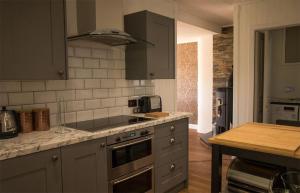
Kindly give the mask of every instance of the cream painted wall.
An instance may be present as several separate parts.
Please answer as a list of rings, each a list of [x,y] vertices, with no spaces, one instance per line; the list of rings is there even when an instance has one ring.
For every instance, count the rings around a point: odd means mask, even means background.
[[[255,1],[251,1],[247,3],[236,5],[234,12],[234,97],[233,122],[235,126],[253,120],[253,112],[254,80],[253,82],[254,74],[254,30],[259,29],[270,28],[274,27],[300,24],[300,16],[299,12],[300,8],[300,0],[257,0]]]

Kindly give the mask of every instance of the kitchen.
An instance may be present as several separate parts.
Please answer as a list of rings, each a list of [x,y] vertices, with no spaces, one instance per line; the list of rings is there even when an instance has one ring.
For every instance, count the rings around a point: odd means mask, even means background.
[[[176,1],[161,0],[137,2],[133,0],[117,1],[91,0],[87,1],[75,0],[12,1],[2,0],[0,4],[0,78],[0,98],[1,106],[7,106],[0,111],[5,120],[14,120],[18,111],[18,122],[25,133],[19,133],[19,125],[13,124],[15,129],[3,131],[3,137],[16,137],[11,139],[0,140],[0,192],[178,192],[182,191],[196,192],[187,189],[191,180],[189,176],[189,124],[188,119],[193,114],[178,112],[172,107],[175,95],[172,88],[176,81],[175,57],[176,43],[175,19],[190,20],[212,30],[217,27],[204,22],[203,18],[196,18],[177,8]],[[242,108],[251,104],[251,99],[242,97],[251,89],[244,93],[242,88],[252,86],[249,82],[243,80],[247,66],[246,61],[236,69],[237,58],[242,61],[238,48],[235,42],[234,75],[233,127],[254,121],[250,116],[252,107]],[[260,2],[236,4],[236,10],[243,12],[249,6],[266,7],[264,3],[270,3],[270,0]],[[235,13],[234,17],[235,35],[243,37],[243,33],[238,32],[244,18]],[[219,152],[215,152],[219,144],[218,137],[210,140],[213,144],[213,163],[219,162]],[[212,192],[219,192],[219,182],[215,182],[217,167],[215,163],[212,172]],[[286,8],[293,14],[300,3],[291,1]],[[299,15],[290,16],[290,21],[282,24],[287,25],[299,22]],[[292,168],[298,169],[295,163]]]

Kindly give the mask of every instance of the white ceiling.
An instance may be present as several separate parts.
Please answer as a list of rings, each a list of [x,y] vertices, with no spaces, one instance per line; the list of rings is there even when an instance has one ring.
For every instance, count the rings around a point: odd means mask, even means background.
[[[177,21],[177,44],[193,42],[197,42],[202,36],[211,35],[215,34],[215,33],[205,29],[197,27],[193,25],[188,24],[183,22]]]
[[[245,2],[250,0],[173,0],[176,1],[181,8],[184,9],[194,15],[204,19],[215,24],[222,26],[232,25],[233,21],[233,9],[235,4]]]

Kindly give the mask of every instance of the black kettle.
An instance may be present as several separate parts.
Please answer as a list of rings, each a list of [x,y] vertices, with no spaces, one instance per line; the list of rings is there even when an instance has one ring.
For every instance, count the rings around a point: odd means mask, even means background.
[[[18,128],[17,115],[16,111],[12,110],[7,110],[5,106],[3,106],[0,112],[0,139],[5,139],[15,137],[18,135]]]

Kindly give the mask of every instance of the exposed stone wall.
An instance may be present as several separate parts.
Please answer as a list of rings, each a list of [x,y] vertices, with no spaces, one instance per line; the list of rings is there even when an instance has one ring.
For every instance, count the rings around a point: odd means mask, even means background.
[[[213,122],[215,119],[215,104],[215,94],[216,88],[223,87],[225,87],[228,80],[233,70],[233,27],[227,27],[222,29],[222,33],[220,34],[214,35],[213,40]]]

